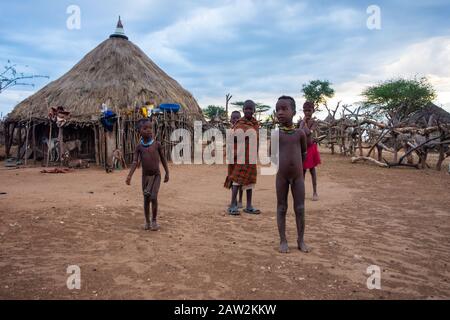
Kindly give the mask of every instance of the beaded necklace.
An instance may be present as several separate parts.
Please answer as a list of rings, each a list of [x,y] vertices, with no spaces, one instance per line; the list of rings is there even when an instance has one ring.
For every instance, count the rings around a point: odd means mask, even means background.
[[[147,147],[151,146],[154,142],[154,141],[153,139],[149,139],[151,140],[147,143],[144,142],[143,138],[141,138],[140,143],[142,146]]]
[[[296,126],[293,124],[290,126],[280,126],[280,130],[288,134],[292,134],[295,133]]]

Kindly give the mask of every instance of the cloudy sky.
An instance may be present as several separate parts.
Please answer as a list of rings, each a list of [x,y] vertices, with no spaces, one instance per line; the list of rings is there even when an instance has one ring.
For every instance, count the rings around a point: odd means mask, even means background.
[[[34,79],[35,87],[15,87],[0,94],[0,111],[4,116],[15,104],[66,72],[85,55],[114,31],[118,14],[122,17],[126,34],[155,62],[195,96],[202,108],[210,104],[224,104],[225,94],[233,93],[233,100],[250,99],[272,105],[281,94],[293,95],[299,103],[304,102],[300,91],[303,83],[315,79],[329,79],[337,92],[330,105],[340,100],[349,104],[359,101],[362,88],[393,77],[427,76],[436,89],[438,96],[435,103],[450,110],[450,0],[409,1],[405,0],[377,1],[299,1],[277,0],[209,0],[187,1],[144,0],[72,1],[31,0],[13,1],[0,0],[0,69],[9,59],[17,65],[19,70],[28,73],[48,75],[50,79]],[[366,22],[372,20],[371,4],[380,8],[380,29],[369,29]],[[72,21],[71,4],[80,8],[80,29],[67,28],[67,20]]]

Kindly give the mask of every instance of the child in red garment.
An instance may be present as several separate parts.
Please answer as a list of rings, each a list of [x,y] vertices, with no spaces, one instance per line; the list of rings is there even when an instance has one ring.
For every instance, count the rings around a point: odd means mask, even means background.
[[[314,140],[313,136],[317,128],[317,122],[312,116],[315,110],[314,104],[312,102],[306,101],[303,106],[303,111],[305,116],[304,119],[299,122],[299,128],[304,130],[307,137],[307,155],[305,160],[303,164],[304,176],[306,175],[306,172],[309,168],[311,175],[312,179],[313,191],[313,201],[318,201],[319,197],[317,191],[317,175],[316,168],[321,162],[320,155],[317,144]]]

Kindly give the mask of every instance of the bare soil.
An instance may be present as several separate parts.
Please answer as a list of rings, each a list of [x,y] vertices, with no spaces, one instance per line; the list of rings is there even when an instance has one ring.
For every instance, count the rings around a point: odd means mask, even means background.
[[[226,166],[189,165],[179,166],[171,165],[171,181],[161,186],[159,201],[161,230],[157,232],[143,231],[143,213],[139,169],[134,175],[131,187],[125,185],[126,170],[107,174],[100,167],[56,175],[40,173],[41,168],[9,169],[0,164],[0,299],[281,299],[450,299],[450,175],[444,172],[406,168],[381,168],[365,163],[351,164],[350,158],[322,153],[323,164],[319,168],[319,202],[311,202],[311,180],[307,175],[306,225],[306,241],[313,251],[305,255],[296,249],[295,223],[291,204],[288,219],[288,238],[292,247],[289,254],[278,254],[278,238],[275,215],[276,206],[275,176],[259,176],[254,198],[255,206],[263,212],[258,216],[244,214],[235,218],[224,214],[231,194],[222,187],[226,173]],[[78,265],[81,269],[81,290],[69,290],[66,285],[68,265]],[[381,290],[367,288],[367,267],[377,265],[381,270]]]

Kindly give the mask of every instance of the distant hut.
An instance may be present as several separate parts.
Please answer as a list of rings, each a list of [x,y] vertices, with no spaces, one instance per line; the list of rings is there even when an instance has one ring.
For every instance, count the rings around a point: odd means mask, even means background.
[[[181,116],[185,121],[203,120],[202,112],[194,97],[177,82],[156,65],[146,54],[128,39],[124,32],[120,16],[115,33],[89,53],[67,73],[18,104],[7,117],[5,127],[7,157],[14,137],[20,146],[28,139],[29,155],[34,154],[33,158],[46,158],[47,148],[42,141],[49,136],[51,122],[48,117],[50,107],[61,106],[70,113],[70,117],[63,127],[63,141],[81,140],[81,157],[102,164],[108,164],[111,160],[113,149],[120,147],[130,162],[133,143],[138,137],[133,127],[139,116],[135,109],[152,101],[156,106],[163,103],[179,104],[181,108],[177,115],[178,123]],[[112,132],[105,132],[99,121],[102,103],[118,115],[121,120],[115,124]],[[18,156],[26,158],[24,147],[19,147]],[[174,129],[173,115],[166,115],[163,120],[172,120],[171,128]],[[52,138],[58,135],[58,128],[53,123]]]
[[[434,126],[438,124],[438,123],[443,124],[450,124],[450,113],[438,106],[430,102],[428,105],[414,113],[408,118],[408,124],[417,126],[421,127]]]

